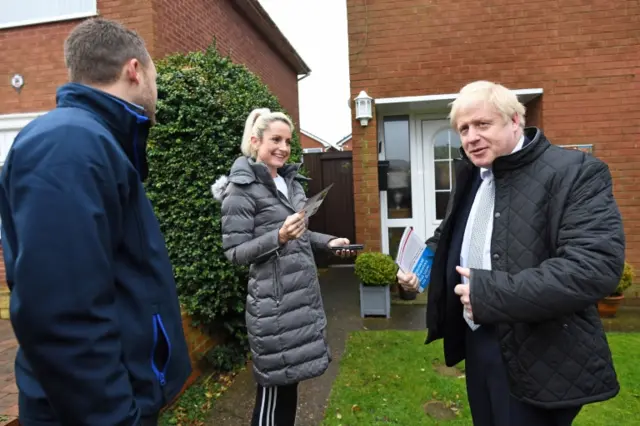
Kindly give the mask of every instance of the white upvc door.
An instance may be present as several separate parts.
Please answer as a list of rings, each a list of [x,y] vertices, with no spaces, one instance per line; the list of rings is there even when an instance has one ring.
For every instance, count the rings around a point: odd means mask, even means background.
[[[444,214],[453,182],[452,158],[456,158],[460,142],[458,135],[451,129],[448,120],[428,115],[398,115],[381,118],[379,127],[382,146],[378,159],[389,161],[389,169],[387,175],[387,191],[380,191],[381,235],[383,252],[395,256],[402,233],[407,226],[413,226],[418,235],[424,239],[430,238],[442,219]]]
[[[453,167],[453,159],[459,158],[460,140],[459,135],[451,128],[448,120],[433,120],[427,116],[419,118],[420,139],[423,150],[422,158],[424,174],[423,187],[425,204],[423,210],[425,238],[430,238],[443,219],[455,179]]]
[[[424,225],[422,192],[423,180],[421,168],[423,164],[420,160],[421,148],[417,140],[418,135],[414,115],[405,114],[381,117],[379,124],[379,139],[382,143],[379,159],[388,161],[389,166],[387,174],[387,190],[380,192],[381,239],[383,252],[395,257],[400,239],[405,228],[411,226],[422,231]]]

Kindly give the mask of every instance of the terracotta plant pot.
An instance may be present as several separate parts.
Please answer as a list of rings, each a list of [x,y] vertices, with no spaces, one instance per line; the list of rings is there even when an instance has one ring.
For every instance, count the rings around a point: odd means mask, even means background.
[[[619,306],[624,298],[624,294],[619,296],[610,296],[603,299],[598,302],[598,311],[601,318],[611,318],[615,317]]]

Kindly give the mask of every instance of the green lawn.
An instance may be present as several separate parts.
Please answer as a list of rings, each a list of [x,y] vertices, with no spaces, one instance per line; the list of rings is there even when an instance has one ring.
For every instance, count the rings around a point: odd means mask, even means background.
[[[323,426],[422,425],[472,425],[471,418],[466,399],[465,381],[461,371],[444,367],[441,341],[424,346],[425,332],[387,331],[365,331],[353,333],[350,337],[340,367],[340,373],[333,386]],[[609,401],[585,407],[575,422],[573,426],[636,425],[640,411],[640,369],[633,359],[640,351],[640,334],[622,334],[610,333],[609,338],[622,389],[617,397]],[[430,412],[435,403],[438,413],[448,414],[452,420],[437,420],[424,413],[427,402]]]

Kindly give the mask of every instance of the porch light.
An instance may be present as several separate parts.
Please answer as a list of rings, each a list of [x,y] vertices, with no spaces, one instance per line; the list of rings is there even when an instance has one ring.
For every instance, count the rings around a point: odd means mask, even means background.
[[[367,126],[369,121],[372,117],[372,100],[374,99],[367,95],[367,94],[364,90],[355,98],[356,110],[356,119],[360,120],[361,126]]]

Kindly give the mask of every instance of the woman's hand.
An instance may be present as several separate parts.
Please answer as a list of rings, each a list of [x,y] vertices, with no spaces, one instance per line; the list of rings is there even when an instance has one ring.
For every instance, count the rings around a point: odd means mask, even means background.
[[[406,291],[417,292],[419,285],[419,281],[415,273],[405,273],[400,270],[398,270],[397,276],[398,282]]]
[[[306,230],[306,224],[304,219],[305,211],[288,216],[278,233],[278,237],[280,244],[284,244],[289,241],[296,239],[303,235]]]
[[[356,252],[352,250],[333,250],[334,246],[335,247],[345,246],[350,244],[350,241],[346,238],[337,238],[332,240],[328,243],[328,247],[338,256],[343,258],[348,257],[355,256]]]

